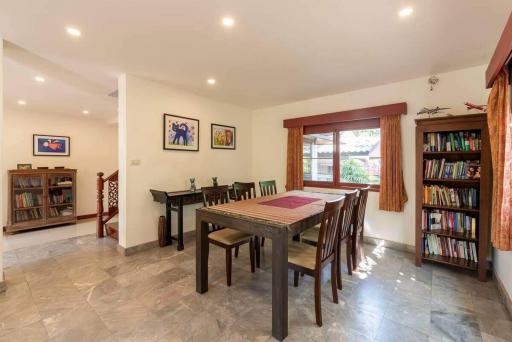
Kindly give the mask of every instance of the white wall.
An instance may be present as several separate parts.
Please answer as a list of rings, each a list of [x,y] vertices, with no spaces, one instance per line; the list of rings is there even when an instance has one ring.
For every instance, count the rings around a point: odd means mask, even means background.
[[[494,257],[494,263],[495,271],[497,275],[502,282],[509,295],[512,300],[512,251],[501,251],[495,250]]]
[[[250,181],[251,157],[251,112],[240,107],[215,101],[176,89],[166,85],[129,75],[125,75],[119,78],[119,146],[120,188],[125,188],[120,197],[120,246],[129,247],[148,242],[157,240],[157,218],[165,213],[163,205],[153,202],[149,189],[158,189],[170,191],[189,189],[189,177],[195,177],[199,186],[211,186],[211,176],[217,176],[220,184],[229,184],[235,181]],[[200,148],[198,152],[163,150],[163,112],[200,119]],[[210,148],[210,123],[224,124],[236,127],[236,150],[214,150]],[[185,206],[185,230],[195,230],[195,221],[194,210],[199,206]],[[131,165],[132,160],[140,160],[140,165]],[[177,226],[174,220],[173,229]]]
[[[426,77],[370,88],[297,102],[258,110],[253,113],[253,136],[252,153],[253,159],[252,178],[256,180],[265,179],[276,179],[280,188],[284,191],[286,172],[286,155],[287,131],[283,127],[283,119],[402,102],[407,102],[408,114],[401,119],[405,184],[409,199],[403,213],[392,213],[378,210],[378,193],[371,192],[368,200],[365,231],[367,235],[409,245],[414,245],[415,230],[414,225],[415,173],[415,125],[416,113],[422,108],[436,106],[452,108],[451,114],[467,114],[464,104],[465,101],[482,104],[487,102],[487,93],[484,84],[485,65],[438,75],[440,81],[434,91],[430,91]]]
[[[3,112],[4,108],[3,103],[3,71],[4,67],[3,58],[3,40],[0,36],[0,141],[2,141],[4,132],[3,125]],[[0,234],[0,283],[3,282],[3,231]],[[0,176],[0,193],[4,194],[3,188],[5,173]],[[2,165],[3,157],[3,153],[0,148],[0,170],[3,170]],[[3,211],[0,210],[0,223],[3,222]],[[3,196],[0,196],[0,209],[2,206],[2,200]]]
[[[43,114],[27,111],[17,111],[6,108],[4,120],[5,134],[2,141],[4,160],[2,172],[5,176],[8,169],[16,169],[18,163],[31,163],[33,168],[44,166],[52,167],[61,166],[77,169],[77,215],[93,214],[96,212],[96,173],[101,171],[108,175],[117,169],[117,124],[108,124],[104,121],[91,118],[68,115],[53,115]],[[33,156],[32,138],[34,133],[55,135],[70,136],[71,140],[70,157]],[[3,198],[5,205],[3,209],[5,221],[7,221],[7,192],[3,192]],[[7,186],[7,178],[2,185]]]

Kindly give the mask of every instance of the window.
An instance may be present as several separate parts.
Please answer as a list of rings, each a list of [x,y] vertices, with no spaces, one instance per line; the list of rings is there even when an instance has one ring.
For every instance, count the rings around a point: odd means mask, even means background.
[[[309,186],[342,188],[357,187],[361,185],[368,185],[377,190],[380,183],[380,129],[377,121],[372,121],[365,124],[360,122],[356,125],[352,124],[338,125],[330,127],[322,126],[321,128],[309,127],[305,130],[303,145],[303,161],[304,185]],[[314,130],[322,130],[318,133]]]

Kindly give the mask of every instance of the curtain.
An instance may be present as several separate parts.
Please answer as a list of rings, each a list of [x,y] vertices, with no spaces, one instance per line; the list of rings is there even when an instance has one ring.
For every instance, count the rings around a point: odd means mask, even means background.
[[[491,227],[491,240],[494,247],[501,250],[512,250],[512,236],[511,232],[512,216],[512,202],[511,198],[512,194],[512,122],[509,100],[509,74],[507,70],[503,69],[495,80],[488,99],[487,115],[490,141],[493,176],[492,224]]]
[[[296,190],[303,190],[303,127],[294,128],[288,128],[287,158],[286,191]]]
[[[407,200],[407,196],[404,183],[403,176],[402,146],[401,141],[400,115],[388,115],[380,118],[381,150],[381,159],[379,205],[380,210],[399,212],[404,211],[404,205]]]

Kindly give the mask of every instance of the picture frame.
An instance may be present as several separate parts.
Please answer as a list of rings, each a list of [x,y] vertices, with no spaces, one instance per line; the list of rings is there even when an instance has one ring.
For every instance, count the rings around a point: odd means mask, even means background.
[[[17,164],[17,170],[32,170],[32,164]]]
[[[33,156],[61,156],[66,157],[70,156],[70,137],[68,136],[47,135],[37,134],[33,134]]]
[[[163,149],[168,150],[191,151],[195,152],[199,151],[199,139],[200,135],[199,126],[199,120],[197,119],[180,116],[177,115],[164,113],[163,118]]]
[[[211,123],[211,148],[213,149],[236,150],[236,127],[218,124]]]

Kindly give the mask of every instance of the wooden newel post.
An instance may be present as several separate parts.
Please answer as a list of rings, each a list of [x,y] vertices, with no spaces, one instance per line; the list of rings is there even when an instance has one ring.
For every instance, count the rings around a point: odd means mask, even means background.
[[[103,215],[104,211],[103,202],[104,197],[103,193],[104,189],[104,181],[103,177],[104,173],[100,172],[97,175],[97,230],[97,238],[103,238],[104,236],[104,232]]]

